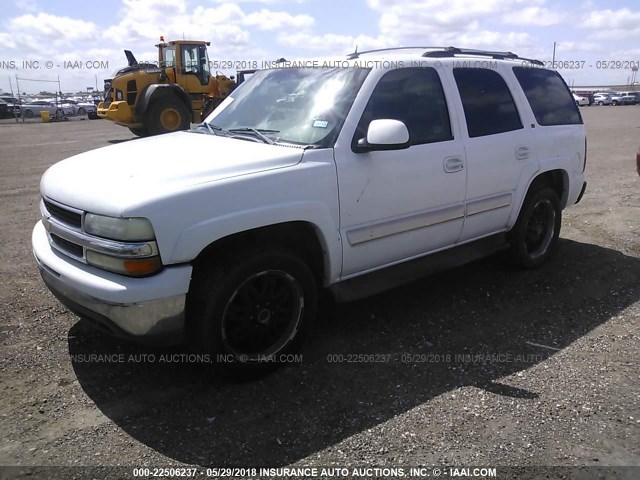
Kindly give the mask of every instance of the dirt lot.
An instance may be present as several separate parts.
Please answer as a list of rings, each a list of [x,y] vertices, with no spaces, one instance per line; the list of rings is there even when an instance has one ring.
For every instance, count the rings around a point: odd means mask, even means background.
[[[589,135],[588,189],[582,203],[565,211],[558,256],[543,269],[532,272],[513,271],[499,255],[364,301],[326,309],[301,362],[258,381],[238,384],[211,377],[205,369],[185,362],[160,362],[186,349],[159,350],[130,345],[98,333],[63,308],[42,285],[30,249],[30,232],[38,217],[38,182],[46,167],[68,156],[132,138],[127,130],[104,121],[77,121],[54,124],[0,122],[0,377],[3,391],[0,403],[0,465],[235,465],[239,466],[328,465],[349,466],[444,465],[640,465],[640,180],[632,163],[640,140],[640,106],[582,108]],[[124,362],[86,361],[93,353],[124,355]],[[19,476],[4,469],[3,478]],[[406,364],[407,354],[421,354]],[[640,478],[637,469],[628,478]]]

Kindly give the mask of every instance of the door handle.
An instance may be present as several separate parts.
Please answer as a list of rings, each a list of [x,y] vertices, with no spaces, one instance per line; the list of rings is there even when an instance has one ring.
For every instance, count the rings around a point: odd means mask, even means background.
[[[463,170],[464,166],[464,160],[459,157],[448,157],[444,159],[444,171],[448,173],[452,173],[457,172]]]
[[[531,154],[531,149],[527,146],[518,146],[516,149],[516,158],[519,160],[523,160],[529,158],[530,152]]]

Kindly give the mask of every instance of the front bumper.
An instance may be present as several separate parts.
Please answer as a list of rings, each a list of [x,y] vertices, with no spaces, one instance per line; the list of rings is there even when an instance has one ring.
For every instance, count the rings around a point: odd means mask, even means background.
[[[96,110],[98,116],[113,121],[118,124],[127,126],[135,124],[134,119],[135,116],[133,111],[126,101],[113,101],[107,106],[102,102],[99,103]]]
[[[71,311],[81,317],[95,322],[114,335],[149,344],[178,344],[184,339],[186,294],[188,290],[192,269],[190,265],[168,267],[156,275],[144,278],[131,278],[111,273],[83,264],[63,255],[51,248],[46,231],[42,222],[38,222],[33,230],[32,239],[33,251],[43,280],[51,292]]]

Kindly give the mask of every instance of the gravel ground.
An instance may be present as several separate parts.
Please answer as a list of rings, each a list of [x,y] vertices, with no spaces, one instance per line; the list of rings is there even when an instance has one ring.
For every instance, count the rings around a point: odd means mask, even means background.
[[[582,108],[589,137],[588,192],[581,203],[565,211],[558,255],[546,267],[530,273],[510,269],[501,254],[366,300],[325,309],[301,361],[256,382],[236,383],[214,378],[204,367],[184,361],[185,348],[153,349],[124,343],[101,334],[63,308],[43,286],[30,251],[30,232],[38,217],[38,180],[46,168],[61,159],[83,151],[131,139],[129,131],[105,121],[76,121],[53,124],[0,122],[0,378],[3,392],[0,407],[0,478],[23,478],[5,466],[197,465],[274,466],[396,466],[400,465],[483,466],[637,466],[618,477],[605,469],[603,478],[640,478],[640,370],[638,366],[640,325],[640,181],[633,164],[640,134],[640,106]]]

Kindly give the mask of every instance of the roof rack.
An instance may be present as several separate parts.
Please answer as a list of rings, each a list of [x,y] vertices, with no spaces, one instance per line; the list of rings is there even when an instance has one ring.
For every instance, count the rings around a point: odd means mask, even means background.
[[[490,57],[494,59],[518,59],[537,65],[544,66],[543,62],[539,60],[520,57],[516,54],[512,52],[488,51],[484,50],[466,49],[451,46],[440,50],[436,50],[423,53],[422,57],[440,58],[449,57],[453,57],[456,55],[469,55]]]
[[[352,60],[357,58],[361,55],[365,54],[396,50],[421,49],[442,49],[447,47],[421,46],[408,46],[404,47],[393,47],[377,49],[370,50],[359,52],[357,50],[352,53],[347,55],[347,60]]]
[[[410,46],[406,47],[394,47],[370,50],[360,52],[356,51],[346,56],[348,60],[353,60],[364,54],[375,53],[387,51],[416,49],[429,50],[421,55],[424,57],[438,58],[453,57],[456,55],[470,55],[490,57],[496,59],[519,59],[537,65],[544,66],[543,62],[539,60],[520,57],[516,54],[512,52],[491,51],[459,48],[451,46],[447,47],[435,46]]]

